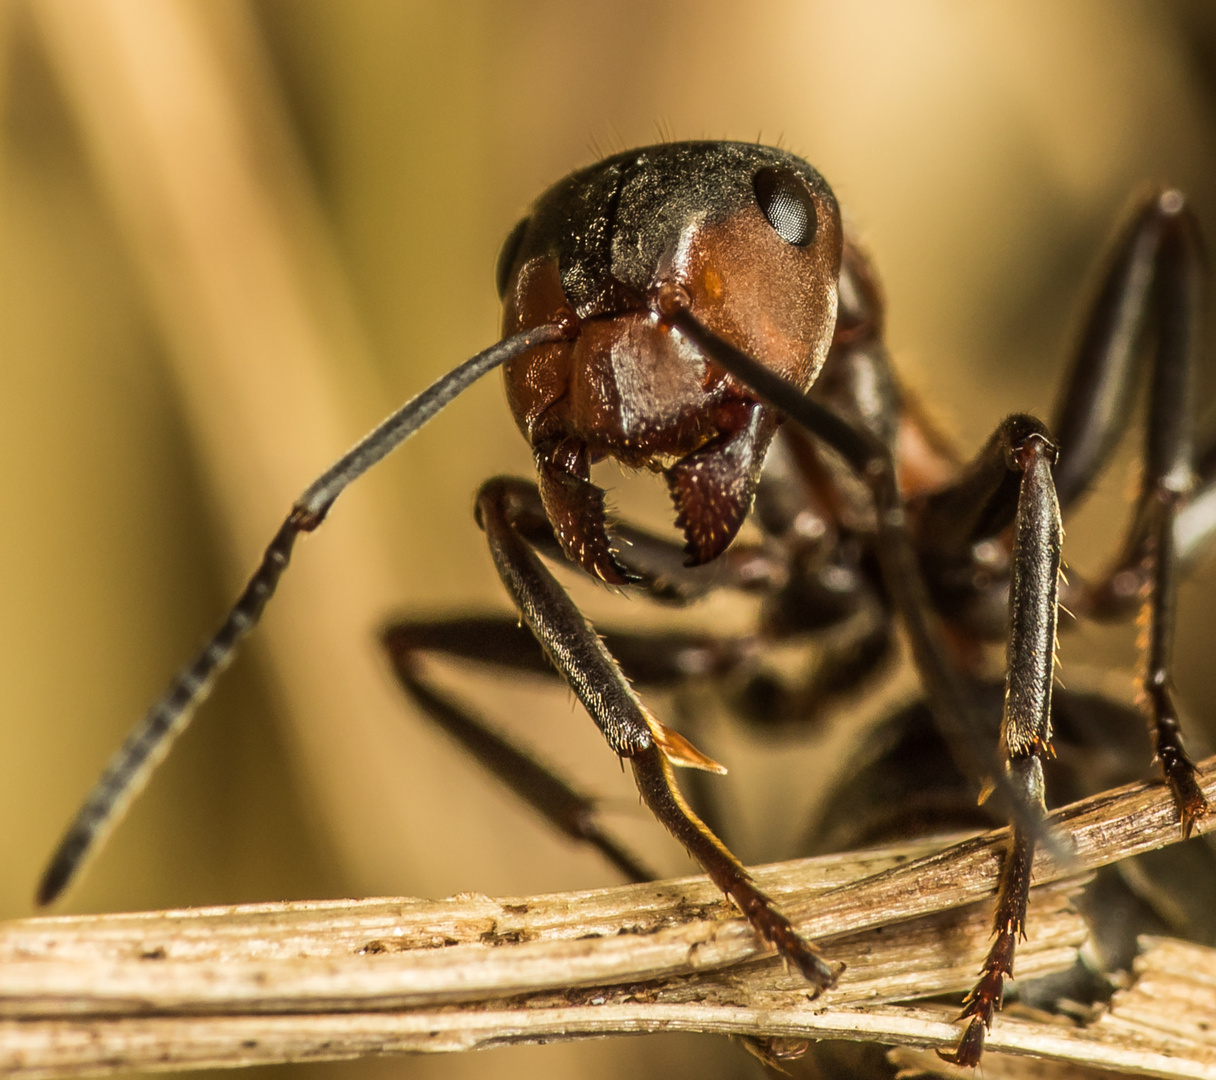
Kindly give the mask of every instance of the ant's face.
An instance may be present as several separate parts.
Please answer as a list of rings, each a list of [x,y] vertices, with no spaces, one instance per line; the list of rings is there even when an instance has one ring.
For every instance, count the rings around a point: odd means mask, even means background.
[[[842,239],[839,210],[829,187],[808,164],[782,151],[736,143],[676,143],[620,154],[563,180],[543,195],[504,245],[498,274],[506,335],[565,318],[579,326],[575,339],[531,351],[506,366],[506,389],[517,422],[536,452],[549,515],[572,556],[593,573],[612,579],[611,561],[589,559],[578,552],[605,547],[591,490],[579,486],[577,499],[562,496],[587,481],[589,465],[606,457],[664,472],[695,562],[709,561],[729,544],[751,505],[753,476],[776,426],[751,395],[662,320],[667,305],[687,308],[701,323],[805,389],[813,382],[826,357],[835,324]]]

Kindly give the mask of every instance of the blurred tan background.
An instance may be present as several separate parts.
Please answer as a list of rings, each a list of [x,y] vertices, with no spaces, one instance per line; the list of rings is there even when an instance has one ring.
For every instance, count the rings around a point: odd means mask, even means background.
[[[0,687],[0,914],[27,916],[40,867],[90,783],[169,675],[216,625],[294,497],[331,459],[395,405],[497,336],[492,270],[499,244],[531,199],[556,178],[604,153],[661,138],[763,138],[801,153],[827,176],[880,266],[890,300],[890,337],[904,376],[969,451],[1010,410],[1047,412],[1090,266],[1132,190],[1150,178],[1181,184],[1216,237],[1216,10],[1207,4],[885,2],[768,4],[318,0],[9,0],[0,3]],[[390,613],[505,606],[470,511],[481,478],[529,463],[492,376],[341,501],[323,530],[302,542],[267,622],[61,910],[85,911],[337,895],[537,892],[612,883],[611,873],[538,826],[399,702],[375,650],[374,631]],[[657,1075],[677,1069],[724,1077],[748,1068],[714,1041],[670,1038],[500,1051],[470,1059],[398,1060],[312,1067],[309,1075]],[[667,872],[687,872],[687,860],[634,809],[635,796],[593,727],[563,692],[514,687],[493,694],[503,720],[621,808],[623,826]],[[1201,568],[1184,590],[1177,680],[1196,727],[1212,721],[1213,573]],[[1122,466],[1069,532],[1070,560],[1092,568],[1117,530],[1129,480]],[[1064,661],[1107,666],[1125,690],[1135,658],[1131,631],[1071,634]],[[806,802],[805,792],[785,802],[760,750],[749,767],[767,783],[740,812],[763,824]],[[592,612],[634,618],[639,607],[592,596]],[[761,826],[746,859],[781,855]],[[1207,349],[1200,401],[1213,400],[1216,370]]]

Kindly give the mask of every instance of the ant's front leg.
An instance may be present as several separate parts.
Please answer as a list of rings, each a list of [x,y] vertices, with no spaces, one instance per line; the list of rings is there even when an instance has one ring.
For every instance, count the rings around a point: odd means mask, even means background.
[[[820,990],[833,986],[838,974],[756,886],[743,866],[689,808],[674,781],[672,764],[714,769],[715,764],[648,712],[600,638],[524,538],[536,525],[536,488],[513,478],[496,478],[483,485],[476,502],[476,518],[486,534],[494,564],[514,604],[548,656],[586,708],[614,751],[630,762],[641,796],[658,819],[701,865],[720,889],[735,901],[754,928]]]

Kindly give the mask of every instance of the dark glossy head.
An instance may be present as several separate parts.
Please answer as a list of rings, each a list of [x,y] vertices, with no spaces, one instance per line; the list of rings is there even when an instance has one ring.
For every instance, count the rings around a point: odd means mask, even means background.
[[[786,152],[753,144],[697,142],[660,145],[618,154],[565,179],[544,193],[505,243],[497,271],[506,335],[565,319],[577,323],[578,336],[522,355],[505,366],[508,398],[517,422],[535,450],[546,509],[568,554],[594,574],[619,581],[603,529],[602,495],[588,482],[590,464],[609,455],[626,465],[664,470],[694,562],[707,561],[726,547],[750,509],[754,481],[776,421],[749,394],[661,319],[661,308],[675,300],[711,330],[804,388],[810,386],[826,358],[835,325],[842,236],[838,207],[828,185],[810,165]]]

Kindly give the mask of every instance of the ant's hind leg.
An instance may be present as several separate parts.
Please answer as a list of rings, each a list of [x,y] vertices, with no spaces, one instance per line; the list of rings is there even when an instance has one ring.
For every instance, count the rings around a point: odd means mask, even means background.
[[[1178,512],[1193,486],[1193,437],[1190,401],[1195,363],[1201,270],[1196,223],[1180,202],[1166,226],[1158,283],[1161,313],[1158,347],[1151,388],[1144,488],[1141,497],[1143,516],[1149,520],[1148,558],[1152,560],[1152,583],[1148,609],[1150,618],[1144,689],[1149,704],[1155,751],[1180,812],[1184,836],[1190,834],[1197,819],[1209,813],[1209,806],[1197,783],[1195,767],[1183,748],[1179,720],[1170,683],[1179,568],[1175,529]]]

